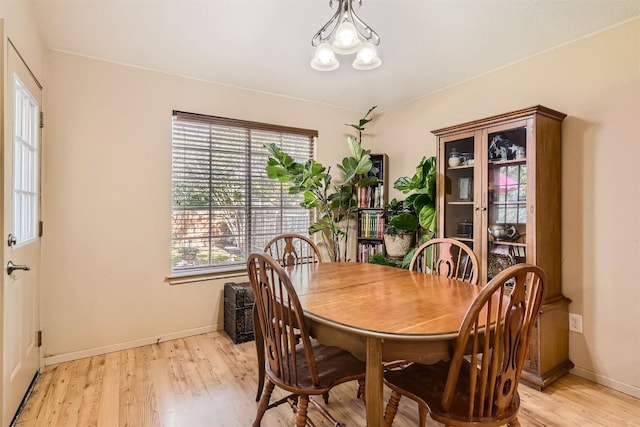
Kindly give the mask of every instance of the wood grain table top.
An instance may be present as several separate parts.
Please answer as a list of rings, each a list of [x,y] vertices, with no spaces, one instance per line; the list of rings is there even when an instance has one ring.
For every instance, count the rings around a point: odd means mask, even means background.
[[[285,268],[297,292],[306,316],[319,323],[326,323],[356,334],[394,340],[440,340],[457,336],[461,322],[469,306],[482,288],[464,282],[398,268],[366,263],[319,263]]]

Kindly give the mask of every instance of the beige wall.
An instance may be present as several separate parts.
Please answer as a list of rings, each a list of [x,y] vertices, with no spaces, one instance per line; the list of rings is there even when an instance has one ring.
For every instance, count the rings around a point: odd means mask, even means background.
[[[3,44],[7,42],[6,38],[10,38],[26,62],[42,85],[44,82],[44,46],[37,27],[32,2],[12,0],[13,1],[0,1],[0,19],[4,19],[4,31]]]
[[[563,230],[563,293],[573,301],[569,311],[583,315],[584,334],[570,333],[570,357],[576,366],[574,372],[640,397],[640,285],[640,174],[636,163],[640,156],[640,19],[521,62],[385,112],[376,123],[375,150],[389,153],[391,177],[412,174],[417,162],[415,153],[430,156],[436,153],[436,140],[430,130],[539,104],[564,112],[568,115],[563,124],[563,213],[561,218]]]
[[[222,291],[225,280],[209,281],[171,286],[163,281],[170,271],[170,252],[171,114],[173,109],[319,130],[317,157],[322,162],[348,153],[346,138],[350,130],[343,124],[358,120],[360,113],[217,85],[56,52],[47,52],[46,59],[48,81],[46,109],[48,139],[43,151],[46,164],[44,203],[45,234],[43,240],[43,296],[42,325],[45,335],[44,353],[50,362],[80,355],[146,342],[222,326]]]

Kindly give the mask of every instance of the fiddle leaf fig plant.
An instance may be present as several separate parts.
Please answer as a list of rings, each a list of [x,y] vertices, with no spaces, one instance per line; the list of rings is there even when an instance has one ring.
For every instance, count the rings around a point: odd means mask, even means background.
[[[372,107],[356,125],[347,125],[359,130],[358,138],[349,136],[347,140],[351,156],[345,157],[337,166],[342,175],[341,180],[335,184],[332,180],[331,169],[312,159],[302,163],[297,162],[275,144],[265,145],[270,154],[266,167],[267,176],[289,185],[289,194],[302,194],[303,198],[300,206],[317,211],[316,221],[311,224],[308,231],[310,235],[320,233],[332,261],[347,261],[348,230],[357,210],[356,194],[359,187],[377,184],[377,178],[366,176],[372,167],[370,151],[362,148],[362,134],[367,123],[371,121],[370,115],[376,107]]]
[[[413,192],[404,200],[403,205],[406,208],[412,208],[416,214],[420,227],[425,229],[430,239],[435,233],[437,224],[436,217],[436,175],[437,171],[436,158],[434,156],[427,158],[424,156],[416,168],[415,174],[411,177],[401,177],[396,180],[394,184],[394,188],[406,194]]]

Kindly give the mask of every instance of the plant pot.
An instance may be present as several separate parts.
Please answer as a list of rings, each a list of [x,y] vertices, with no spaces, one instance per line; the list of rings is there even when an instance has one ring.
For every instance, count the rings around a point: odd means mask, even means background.
[[[401,233],[393,235],[388,234],[384,234],[385,251],[389,259],[398,260],[402,260],[412,245],[414,232],[408,232],[406,233]]]

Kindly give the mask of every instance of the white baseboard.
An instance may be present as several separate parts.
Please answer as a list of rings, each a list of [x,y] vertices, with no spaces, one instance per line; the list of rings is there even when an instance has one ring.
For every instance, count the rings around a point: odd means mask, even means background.
[[[43,358],[45,366],[61,363],[104,354],[133,348],[156,343],[162,341],[166,341],[221,330],[223,329],[223,324],[215,324],[198,328],[173,332],[156,336],[94,348],[73,352],[60,354]]]
[[[576,367],[569,372],[578,376],[589,380],[637,398],[640,398],[640,387],[638,387],[621,382],[582,368]]]

